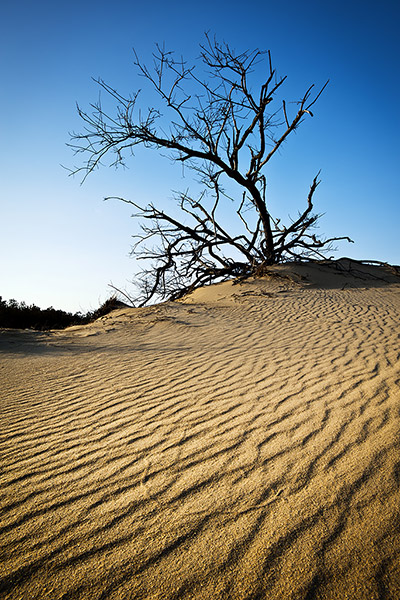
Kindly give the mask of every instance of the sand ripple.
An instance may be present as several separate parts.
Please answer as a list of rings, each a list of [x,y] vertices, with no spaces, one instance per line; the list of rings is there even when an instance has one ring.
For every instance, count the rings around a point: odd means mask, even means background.
[[[146,309],[117,311],[90,326],[50,334],[4,333],[0,345],[0,376],[1,394],[0,595],[6,599],[247,599],[391,599],[400,598],[400,500],[399,287],[346,289],[275,288],[268,293],[262,287],[240,292],[229,302],[172,303]]]

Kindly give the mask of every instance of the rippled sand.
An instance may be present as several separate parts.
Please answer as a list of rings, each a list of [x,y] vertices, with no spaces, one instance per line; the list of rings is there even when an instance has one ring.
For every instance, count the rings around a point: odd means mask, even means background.
[[[3,331],[0,335],[0,596],[5,599],[108,599],[223,600],[400,599],[400,285],[382,269],[353,266],[353,274],[342,272],[324,266],[277,270],[280,277],[249,281],[239,286],[228,283],[199,290],[182,301],[141,309],[120,309],[92,324],[59,332]]]

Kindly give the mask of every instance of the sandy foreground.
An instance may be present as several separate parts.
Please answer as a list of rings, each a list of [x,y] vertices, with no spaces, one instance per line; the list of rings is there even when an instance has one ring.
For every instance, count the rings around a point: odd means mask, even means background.
[[[276,267],[277,275],[234,285],[230,282],[200,289],[181,301],[146,308],[117,310],[92,324],[58,332],[4,331],[0,332],[0,597],[6,599],[140,599],[153,600],[400,599],[400,279],[382,267],[367,267],[344,260],[334,267],[305,265]]]

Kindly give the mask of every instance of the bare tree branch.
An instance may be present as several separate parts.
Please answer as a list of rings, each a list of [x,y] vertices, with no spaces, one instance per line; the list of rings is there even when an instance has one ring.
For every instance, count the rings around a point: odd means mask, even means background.
[[[267,203],[265,167],[289,136],[307,116],[313,116],[312,109],[329,82],[316,91],[311,84],[297,103],[297,113],[289,119],[286,101],[279,100],[277,109],[270,109],[286,79],[278,77],[273,66],[270,52],[252,51],[237,52],[225,43],[220,43],[206,34],[205,42],[200,45],[200,59],[192,65],[157,44],[153,57],[153,69],[148,68],[134,52],[134,64],[139,74],[155,93],[160,104],[146,109],[139,107],[140,89],[127,98],[99,78],[97,83],[115,107],[108,111],[99,100],[86,111],[78,106],[78,113],[84,123],[83,132],[72,134],[71,145],[75,152],[86,157],[86,161],[71,172],[83,174],[83,180],[107,159],[116,167],[123,165],[138,145],[155,150],[168,152],[172,158],[190,168],[204,188],[197,200],[188,192],[176,194],[176,201],[182,217],[176,217],[151,204],[143,207],[132,201],[120,198],[124,202],[133,205],[142,224],[142,233],[135,237],[132,253],[147,264],[139,277],[142,291],[140,298],[142,304],[157,298],[176,297],[195,287],[217,280],[260,272],[260,268],[289,259],[319,258],[331,250],[334,241],[351,238],[343,237],[324,239],[311,232],[321,215],[313,214],[313,197],[319,183],[317,174],[313,181],[307,199],[307,206],[289,226],[285,227],[278,218],[271,217]],[[263,64],[265,68],[263,80],[257,79]]]

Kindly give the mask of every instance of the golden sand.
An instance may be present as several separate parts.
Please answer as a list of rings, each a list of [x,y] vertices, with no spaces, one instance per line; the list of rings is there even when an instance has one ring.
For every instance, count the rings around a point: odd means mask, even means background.
[[[400,392],[399,279],[376,267],[353,266],[352,272],[320,266],[279,267],[275,277],[201,288],[183,300],[147,308],[117,310],[87,326],[70,328],[61,332],[3,331],[0,335],[0,597],[6,599],[262,600],[300,600],[323,599],[379,600],[400,598]]]

